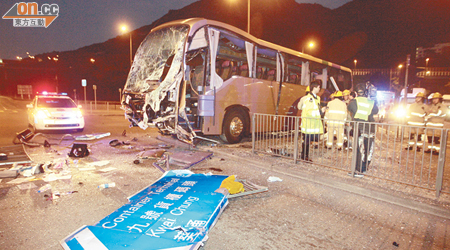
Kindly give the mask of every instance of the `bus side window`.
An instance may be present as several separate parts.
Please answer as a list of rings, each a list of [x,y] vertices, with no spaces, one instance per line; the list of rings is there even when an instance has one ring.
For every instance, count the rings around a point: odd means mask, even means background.
[[[244,64],[240,66],[240,76],[248,77],[249,76],[248,71],[248,65],[246,64]]]
[[[264,75],[264,69],[262,67],[258,67],[257,70],[257,74],[256,78],[261,79],[263,79]]]
[[[267,74],[267,80],[273,81],[275,78],[275,70],[271,69],[273,70],[269,70]]]
[[[231,64],[229,60],[223,62],[221,68],[222,66],[222,73],[221,71],[220,75],[223,80],[227,80],[229,77],[230,72],[231,68]]]
[[[231,72],[231,76],[238,75],[239,75],[238,72],[238,66],[234,64],[236,63],[232,62]]]
[[[298,76],[295,74],[291,74],[289,78],[289,83],[297,84],[297,82]]]

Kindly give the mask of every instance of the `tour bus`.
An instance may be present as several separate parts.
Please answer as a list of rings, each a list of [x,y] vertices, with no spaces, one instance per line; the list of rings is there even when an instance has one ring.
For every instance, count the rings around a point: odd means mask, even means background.
[[[165,23],[153,29],[143,41],[137,51],[124,88],[122,103],[126,116],[132,125],[145,129],[150,125],[156,126],[163,134],[176,134],[180,140],[191,143],[202,135],[219,135],[227,143],[237,143],[251,131],[251,118],[254,113],[285,115],[297,115],[297,104],[300,98],[305,95],[306,87],[314,80],[322,80],[322,89],[329,93],[339,90],[352,89],[351,69],[259,39],[237,28],[221,22],[198,18],[193,18]]]

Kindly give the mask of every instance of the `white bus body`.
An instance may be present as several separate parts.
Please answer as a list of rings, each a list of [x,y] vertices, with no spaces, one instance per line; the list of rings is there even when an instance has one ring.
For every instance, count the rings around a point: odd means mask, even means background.
[[[336,87],[342,90],[352,88],[351,70],[347,68],[280,46],[258,39],[239,29],[223,23],[199,18],[194,18],[167,23],[154,28],[144,40],[138,49],[124,89],[122,103],[128,118],[133,125],[145,129],[151,124],[159,128],[163,133],[176,134],[180,140],[190,143],[200,134],[207,135],[219,135],[229,143],[239,142],[243,136],[250,132],[250,118],[253,113],[260,113],[286,115],[297,115],[297,102],[305,93],[306,88],[312,80],[322,79],[322,88],[334,92]]]

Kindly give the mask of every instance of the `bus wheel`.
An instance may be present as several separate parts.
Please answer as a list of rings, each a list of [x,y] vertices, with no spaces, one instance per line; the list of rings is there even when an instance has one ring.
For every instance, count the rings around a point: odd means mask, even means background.
[[[232,110],[226,114],[223,124],[222,134],[220,135],[221,139],[228,143],[232,144],[240,142],[243,138],[246,126],[245,122],[245,118],[243,114],[237,110]]]

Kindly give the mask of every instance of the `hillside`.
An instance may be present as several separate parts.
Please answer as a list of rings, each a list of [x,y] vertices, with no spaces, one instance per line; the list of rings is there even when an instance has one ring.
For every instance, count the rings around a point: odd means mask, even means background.
[[[415,48],[431,46],[437,43],[450,42],[450,1],[436,0],[427,1],[419,0],[355,0],[332,10],[317,4],[300,4],[292,0],[269,1],[265,0],[251,0],[251,34],[259,38],[300,51],[308,41],[314,40],[316,47],[310,51],[312,55],[352,68],[354,59],[358,59],[358,68],[385,68],[394,67],[405,60],[408,53],[412,55],[412,62],[422,67],[425,61],[414,61]],[[60,90],[70,92],[77,88],[81,94],[80,79],[87,79],[89,85],[95,84],[103,91],[97,94],[99,99],[116,99],[118,89],[123,87],[129,68],[129,37],[125,35],[116,37],[102,43],[94,44],[72,51],[46,53],[36,57],[59,56],[58,62],[43,60],[48,67],[56,67],[57,81]],[[202,17],[227,23],[244,30],[247,26],[247,1],[201,0],[178,10],[171,10],[156,21],[133,31],[133,55],[141,42],[152,28],[169,21],[194,17]],[[40,78],[34,75],[26,78],[18,77],[19,81],[12,85],[22,84]],[[90,58],[95,58],[95,63],[90,63]],[[39,85],[34,88],[39,90]]]

